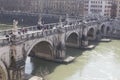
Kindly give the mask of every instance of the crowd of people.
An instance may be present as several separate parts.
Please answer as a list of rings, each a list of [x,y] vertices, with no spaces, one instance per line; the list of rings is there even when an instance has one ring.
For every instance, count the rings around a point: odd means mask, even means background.
[[[6,33],[5,36],[9,42],[13,42],[13,38],[14,40],[17,35],[22,35],[29,32],[27,31],[30,29],[26,28],[20,28],[22,29],[18,29],[17,31],[11,31],[10,33]],[[34,27],[36,31],[36,28],[38,30],[42,30],[42,31],[50,29],[56,29],[58,27],[56,26],[52,26],[48,25],[38,24],[35,28],[34,26],[33,29],[34,31]]]
[[[19,29],[16,33],[13,31],[10,32],[5,34],[5,36],[8,42],[14,43],[13,42],[15,39],[17,35],[21,35],[27,33],[28,32],[26,28],[21,28],[23,29]]]
[[[28,32],[27,28],[23,28],[19,30],[18,29],[18,33],[19,35],[24,34]]]
[[[7,41],[11,43],[13,43],[15,39],[15,35],[11,32],[8,34],[6,34]]]
[[[42,25],[38,24],[37,27],[38,30],[43,30],[50,29],[54,28],[52,26],[44,25]]]

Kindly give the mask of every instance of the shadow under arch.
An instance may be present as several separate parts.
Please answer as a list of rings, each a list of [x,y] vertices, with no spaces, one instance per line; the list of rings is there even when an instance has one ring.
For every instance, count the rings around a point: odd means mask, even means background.
[[[54,58],[54,51],[53,47],[49,42],[45,41],[42,41],[38,42],[36,45],[35,44],[31,50],[29,55],[32,56],[37,56],[39,58],[52,59]]]
[[[74,32],[72,33],[67,37],[65,42],[66,46],[71,45],[72,47],[72,44],[78,44],[78,34]]]
[[[101,33],[104,34],[105,33],[104,29],[105,31],[105,25],[103,24],[100,29]]]
[[[106,29],[106,34],[109,34],[110,30],[110,29],[109,25]]]
[[[48,61],[49,59],[53,59],[54,58],[54,54],[53,45],[50,44],[50,42],[45,41],[41,41],[37,43],[31,48],[30,54],[27,56],[25,64],[25,73],[28,74],[39,76],[44,77],[48,74],[52,73],[56,67],[56,66],[60,65],[59,64],[51,62],[52,61]],[[53,65],[54,64],[56,65]]]
[[[58,67],[62,65],[69,65],[70,63],[68,64],[63,64],[52,62],[47,60],[43,60],[39,58],[33,58],[33,56],[30,60],[30,61],[32,64],[32,69],[31,74],[37,76],[42,76],[47,77],[47,75],[49,75],[53,73],[56,69]],[[80,50],[75,48],[67,48],[66,51],[68,55],[77,57],[81,56],[84,50]],[[73,62],[72,63],[77,62],[75,61]],[[27,68],[28,70],[28,67]]]
[[[90,28],[87,33],[88,40],[92,40],[94,38],[94,34],[95,32],[94,28]]]
[[[111,38],[111,27],[109,26],[107,26],[106,29],[105,33],[106,31],[105,35],[105,38]]]

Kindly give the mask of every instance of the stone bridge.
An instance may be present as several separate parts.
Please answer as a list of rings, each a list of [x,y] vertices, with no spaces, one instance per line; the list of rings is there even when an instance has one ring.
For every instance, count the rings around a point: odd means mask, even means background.
[[[0,80],[22,80],[22,76],[24,75],[24,69],[26,57],[29,55],[33,56],[37,56],[39,58],[43,58],[49,60],[63,60],[69,55],[66,55],[66,46],[71,47],[79,48],[83,48],[91,44],[92,40],[93,41],[99,40],[98,41],[103,38],[109,38],[111,35],[113,26],[110,24],[112,24],[111,21],[107,20],[101,20],[103,21],[98,20],[86,21],[77,20],[73,20],[66,23],[64,22],[49,24],[42,25],[47,28],[46,29],[38,30],[38,27],[36,26],[29,27],[23,28],[27,30],[27,32],[23,34],[19,34],[15,35],[13,33],[10,37],[6,38],[5,35],[16,31],[18,32],[22,29],[11,30],[1,31],[0,34],[1,34],[0,41]],[[16,26],[15,24],[14,26]]]

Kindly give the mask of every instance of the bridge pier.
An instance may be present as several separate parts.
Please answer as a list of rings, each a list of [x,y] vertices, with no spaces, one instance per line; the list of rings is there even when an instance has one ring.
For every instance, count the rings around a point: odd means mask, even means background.
[[[55,56],[57,56],[53,59],[57,60],[55,59],[61,59],[61,60],[65,58],[66,57],[66,53],[64,49],[62,50],[56,50]]]
[[[88,46],[88,41],[82,41],[82,47],[84,47]]]
[[[22,68],[17,68],[11,69],[13,68],[9,69],[9,80],[23,80],[24,76],[24,67],[20,67]]]
[[[18,47],[15,43],[15,42],[11,44],[11,46],[10,46],[10,64],[8,68],[9,80],[23,80],[23,77],[24,77],[24,69],[25,69],[25,59],[23,58],[23,55],[24,53],[22,53],[23,51],[21,51],[19,52],[19,50],[21,50],[22,49],[22,47],[20,48],[20,47]],[[18,54],[22,53],[22,55],[20,56]],[[22,57],[21,57],[22,56]]]
[[[61,29],[63,28],[59,28],[59,32],[60,32],[56,37],[56,41],[54,38],[53,42],[55,47],[55,54],[56,58],[54,59],[58,59],[57,58],[62,60],[66,58],[66,51],[65,50],[66,48],[64,39],[65,35],[64,30]],[[62,24],[61,25],[62,27]]]

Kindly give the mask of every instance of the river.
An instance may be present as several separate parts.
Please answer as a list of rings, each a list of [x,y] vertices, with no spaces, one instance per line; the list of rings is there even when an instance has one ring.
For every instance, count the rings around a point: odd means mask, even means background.
[[[46,61],[36,58],[32,58],[28,57],[26,63],[26,67],[25,72],[29,74],[36,75],[36,76],[45,75],[45,78],[48,80],[120,80],[120,41],[118,40],[112,40],[112,42],[104,43],[106,42],[100,42],[94,49],[90,50],[83,50],[71,48],[67,48],[66,53],[72,56],[76,56],[77,57],[75,61],[71,63],[67,64],[61,64],[48,61]]]

